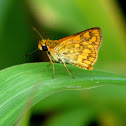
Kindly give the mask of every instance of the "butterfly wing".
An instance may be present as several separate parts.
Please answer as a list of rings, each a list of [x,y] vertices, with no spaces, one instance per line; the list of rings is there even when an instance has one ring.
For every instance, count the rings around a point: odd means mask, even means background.
[[[87,41],[91,44],[93,44],[95,48],[99,49],[100,46],[102,42],[102,33],[100,28],[98,27],[93,27],[95,28],[91,28],[78,33],[74,34],[70,36],[65,37],[58,40],[57,40],[59,43],[66,42],[70,40],[70,41],[73,40],[80,40]]]
[[[67,63],[70,63],[78,67],[85,69],[90,69],[89,67],[93,65],[96,61],[98,56],[98,51],[102,41],[102,36],[101,29],[99,28],[93,28],[86,30],[70,36],[57,40],[59,41],[59,43],[54,49],[56,53],[58,56],[59,61]]]

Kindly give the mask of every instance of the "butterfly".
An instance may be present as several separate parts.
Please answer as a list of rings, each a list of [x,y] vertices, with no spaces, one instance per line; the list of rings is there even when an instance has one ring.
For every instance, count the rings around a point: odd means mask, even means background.
[[[98,57],[98,53],[100,46],[102,42],[102,33],[100,28],[98,27],[94,27],[80,32],[66,37],[62,38],[58,40],[54,40],[44,39],[43,38],[39,32],[34,28],[33,29],[40,35],[42,39],[38,44],[38,49],[41,50],[46,51],[51,63],[53,64],[53,76],[54,78],[55,71],[54,66],[54,62],[59,62],[63,64],[66,68],[70,76],[74,78],[71,74],[66,65],[66,63],[68,63],[76,66],[83,69],[88,70],[92,70],[93,68],[93,66],[96,61]]]

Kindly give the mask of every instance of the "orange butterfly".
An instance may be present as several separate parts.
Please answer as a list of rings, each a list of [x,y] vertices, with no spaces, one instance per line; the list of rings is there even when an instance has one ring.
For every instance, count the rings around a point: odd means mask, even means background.
[[[42,38],[42,39],[38,44],[38,49],[41,50],[46,51],[51,63],[53,64],[53,78],[54,76],[55,71],[54,68],[54,61],[58,62],[63,63],[67,70],[70,76],[73,77],[69,71],[66,65],[66,63],[72,64],[80,68],[85,69],[91,70],[93,69],[92,64],[93,66],[96,61],[98,56],[98,51],[100,46],[102,42],[102,33],[100,28],[98,27],[93,27],[95,28],[91,28],[78,33],[67,37],[62,38],[58,40],[54,40],[44,39],[43,38],[38,31],[34,28],[35,31],[39,33],[39,34]]]

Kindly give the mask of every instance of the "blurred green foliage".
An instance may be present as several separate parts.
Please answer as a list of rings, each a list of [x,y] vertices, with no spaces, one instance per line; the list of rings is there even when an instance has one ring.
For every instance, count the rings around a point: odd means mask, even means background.
[[[89,0],[91,1],[83,0],[35,0],[20,1],[14,0],[1,0],[0,3],[0,70],[13,65],[22,64],[28,62],[46,61],[48,60],[44,54],[36,53],[33,55],[26,58],[22,57],[26,54],[37,48],[37,42],[41,39],[32,29],[33,26],[41,33],[44,38],[54,39],[58,39],[84,30],[93,27],[99,27],[102,29],[103,37],[103,42],[99,52],[99,56],[98,60],[94,66],[95,69],[98,69],[112,72],[124,75],[126,75],[126,39],[125,35],[126,31],[125,26],[125,22],[124,18],[116,1],[98,0]],[[124,117],[126,116],[125,99],[126,98],[125,87],[113,86],[107,86],[89,90],[79,91],[66,91],[58,93],[48,97],[39,104],[34,107],[34,113],[45,115],[46,125],[53,126],[59,125],[63,125],[63,122],[69,124],[87,125],[91,126],[94,124],[91,122],[98,122],[94,125],[111,126],[122,126],[126,123]],[[81,118],[79,122],[78,120],[79,116]],[[83,100],[79,100],[81,96]],[[73,120],[66,120],[70,118]],[[88,119],[90,122],[86,123]],[[82,92],[82,96],[80,95]]]
[[[33,49],[33,45],[31,45],[32,41],[32,33],[31,35],[32,25],[30,24],[30,20],[28,20],[28,15],[26,12],[25,7],[23,1],[9,0],[1,1],[0,2],[0,11],[2,15],[0,15],[0,65],[0,69],[2,69],[10,66],[27,62],[29,62],[30,61],[24,58],[24,54],[31,48]]]

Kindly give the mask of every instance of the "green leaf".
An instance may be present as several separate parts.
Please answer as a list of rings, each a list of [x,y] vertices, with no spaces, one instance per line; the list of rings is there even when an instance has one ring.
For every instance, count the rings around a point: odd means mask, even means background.
[[[81,69],[76,67],[72,65],[67,65],[69,70],[71,70],[71,74],[75,77],[75,79],[71,78],[68,73],[66,69],[63,65],[64,64],[55,64],[55,76],[53,80],[52,77],[53,73],[52,66],[48,67],[46,66],[50,63],[33,63],[31,64],[26,64],[14,66],[3,70],[0,73],[0,90],[1,88],[0,97],[0,125],[2,126],[15,124],[13,123],[23,114],[32,106],[39,101],[44,98],[51,94],[52,94],[58,91],[72,89],[76,89],[74,90],[81,89],[88,89],[109,84],[126,85],[126,78],[125,76],[117,75],[112,73],[108,73],[103,71],[95,70],[90,71]]]

